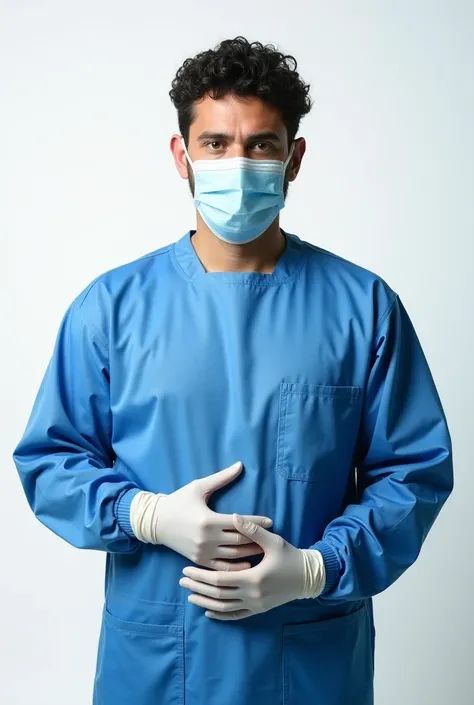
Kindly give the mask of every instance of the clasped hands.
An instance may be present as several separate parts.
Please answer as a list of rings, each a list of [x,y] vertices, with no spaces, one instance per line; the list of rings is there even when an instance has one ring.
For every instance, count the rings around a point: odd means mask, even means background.
[[[193,591],[187,600],[206,609],[205,616],[220,620],[235,620],[266,611],[292,600],[302,597],[304,582],[304,564],[303,553],[280,536],[272,533],[252,521],[247,520],[236,514],[232,515],[235,528],[242,536],[252,540],[264,551],[264,557],[257,566],[236,570],[208,570],[192,566],[184,568],[182,572],[186,576],[179,581],[180,585]]]
[[[205,609],[205,617],[221,620],[236,620],[267,611],[289,601],[301,598],[305,587],[305,564],[303,552],[289,543],[282,537],[267,530],[273,523],[269,517],[244,517],[234,513],[232,517],[215,513],[207,507],[210,491],[216,489],[215,482],[220,486],[235,479],[242,469],[242,462],[204,479],[212,484],[204,498],[208,513],[201,526],[201,547],[204,555],[195,554],[193,563],[208,565],[211,569],[189,566],[184,568],[179,584],[192,591],[188,601]],[[222,564],[221,556],[240,558],[264,552],[264,557],[260,563],[254,567],[248,562]],[[215,533],[218,527],[227,533],[227,537]],[[234,547],[224,548],[228,541]],[[232,518],[233,526],[227,522]],[[208,559],[211,554],[216,557]]]
[[[197,564],[185,567],[179,585],[192,591],[189,601],[206,609],[206,617],[224,620],[235,620],[266,611],[292,600],[304,597],[316,597],[324,587],[324,566],[320,552],[296,548],[282,537],[267,530],[274,523],[268,517],[215,513],[207,504],[212,493],[233,481],[242,472],[242,462],[237,463],[209,476],[194,480],[168,495],[143,491],[134,496],[131,506],[131,523],[135,535],[143,542],[165,545]],[[256,567],[244,560],[233,562],[227,559],[241,559],[264,552],[264,557]]]

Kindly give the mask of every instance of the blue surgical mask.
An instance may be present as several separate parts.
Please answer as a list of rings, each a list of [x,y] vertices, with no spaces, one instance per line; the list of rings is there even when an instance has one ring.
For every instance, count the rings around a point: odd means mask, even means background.
[[[183,146],[187,158],[193,170],[195,187],[194,194],[194,203],[205,223],[215,235],[226,242],[233,244],[243,244],[255,239],[267,229],[284,206],[284,180],[286,168],[291,158],[294,147],[293,141],[288,157],[284,162],[280,160],[264,160],[239,157],[216,159],[202,159],[192,162],[182,137]]]

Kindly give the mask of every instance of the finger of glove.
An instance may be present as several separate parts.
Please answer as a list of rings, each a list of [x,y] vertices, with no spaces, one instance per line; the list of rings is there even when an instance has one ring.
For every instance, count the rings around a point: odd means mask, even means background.
[[[212,493],[232,482],[242,471],[242,465],[241,461],[239,461],[228,467],[197,480],[197,482],[204,495],[208,498]]]
[[[233,612],[225,613],[219,613],[211,610],[205,611],[205,616],[210,618],[222,621],[239,620],[251,616],[256,613],[249,610],[238,610]]]
[[[239,546],[252,544],[259,545],[250,538],[241,534],[234,529],[234,531],[227,530],[223,530],[218,538],[218,543],[221,545]]]
[[[247,556],[260,554],[264,552],[262,548],[257,544],[248,544],[244,546],[227,547],[225,546],[218,546],[215,552],[216,557],[223,558],[243,558]]]
[[[239,600],[217,600],[213,598],[201,596],[201,595],[192,593],[188,598],[188,601],[201,607],[220,612],[229,612],[237,610],[242,606],[242,602]]]
[[[235,526],[233,521],[232,514],[222,514],[213,512],[213,525],[222,530],[233,530],[235,533]],[[241,515],[245,520],[249,520],[266,529],[270,528],[273,524],[272,520],[268,517],[257,515]]]
[[[179,585],[193,592],[220,600],[237,599],[235,588],[223,587],[216,586],[194,580],[188,577],[182,577],[179,582]]]
[[[249,569],[253,566],[247,561],[243,561],[236,563],[231,562],[220,559],[210,559],[203,567],[209,568],[216,571],[235,572]]]

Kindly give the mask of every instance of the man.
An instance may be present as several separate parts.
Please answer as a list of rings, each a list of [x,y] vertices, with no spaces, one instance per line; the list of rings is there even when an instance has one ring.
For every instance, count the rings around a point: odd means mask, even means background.
[[[388,588],[416,559],[427,534],[453,487],[452,450],[446,419],[420,343],[400,298],[381,277],[280,228],[279,217],[290,181],[296,180],[305,150],[305,138],[296,136],[300,120],[311,108],[307,86],[298,75],[293,58],[239,36],[185,61],[175,77],[170,95],[177,109],[180,132],[170,142],[179,176],[189,179],[198,225],[172,243],[98,276],[71,302],[60,325],[54,350],[23,436],[13,455],[29,503],[39,520],[73,546],[106,551],[106,589],[94,687],[95,705],[310,705],[368,705],[373,702],[374,650],[373,596]]]

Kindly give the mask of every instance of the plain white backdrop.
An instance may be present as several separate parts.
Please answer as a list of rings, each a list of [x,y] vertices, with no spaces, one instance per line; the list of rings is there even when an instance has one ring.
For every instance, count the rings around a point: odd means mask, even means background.
[[[408,309],[422,343],[447,414],[454,445],[456,488],[430,533],[416,564],[388,590],[375,598],[376,646],[376,705],[469,705],[474,693],[473,518],[474,477],[471,442],[473,438],[474,122],[474,4],[468,0],[334,1],[260,0],[177,2],[106,0],[56,1],[0,0],[0,36],[1,436],[0,701],[6,705],[86,705],[91,697],[103,594],[105,554],[75,549],[43,526],[28,507],[11,455],[22,433],[52,349],[60,319],[70,301],[98,274],[180,238],[196,221],[187,183],[177,175],[168,142],[178,129],[175,112],[168,95],[175,72],[186,58],[238,34],[267,43],[295,56],[303,79],[311,84],[314,109],[302,122],[299,134],[307,139],[307,151],[281,216],[281,227],[379,273],[398,293]]]

